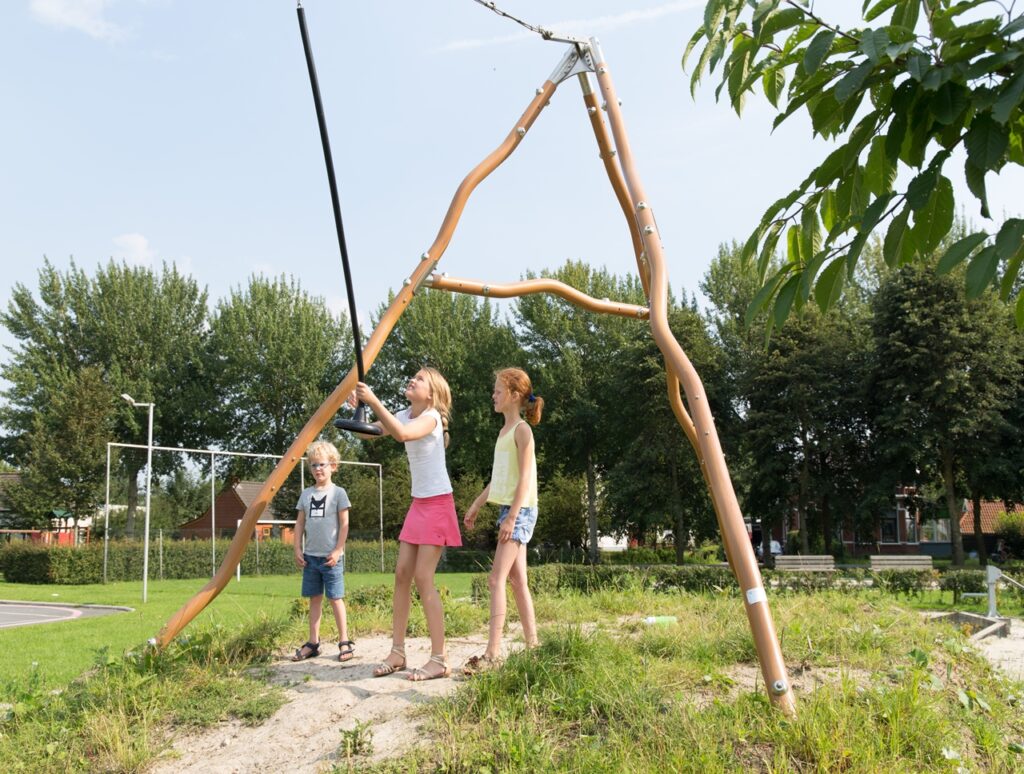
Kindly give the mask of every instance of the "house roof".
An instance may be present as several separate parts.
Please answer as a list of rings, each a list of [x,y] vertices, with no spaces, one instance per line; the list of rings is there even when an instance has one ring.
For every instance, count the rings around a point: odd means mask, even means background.
[[[983,534],[995,534],[999,515],[1007,511],[1003,501],[981,501],[981,521]],[[966,500],[964,505],[963,514],[960,522],[961,532],[965,534],[974,534],[974,513],[973,504],[970,500]],[[1014,507],[1013,512],[1024,513],[1024,505],[1019,504]]]
[[[218,494],[218,499],[225,494],[233,495],[244,508],[248,509],[253,502],[257,499],[264,482],[257,481],[240,481],[225,485]],[[207,507],[203,514],[180,525],[178,529],[192,529],[203,524],[207,520],[211,509]],[[272,507],[268,506],[261,515],[259,521],[267,521],[276,519],[276,513]],[[209,529],[208,524],[205,529]]]

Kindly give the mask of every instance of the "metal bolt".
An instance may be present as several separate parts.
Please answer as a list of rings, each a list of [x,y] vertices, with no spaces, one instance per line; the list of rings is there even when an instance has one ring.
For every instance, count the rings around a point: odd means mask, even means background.
[[[485,295],[490,293],[490,287],[489,285],[485,285],[482,290]]]
[[[421,260],[425,261],[429,259],[429,252],[424,251],[421,256]]]
[[[518,127],[516,130],[517,134],[521,137],[525,136],[527,130],[523,127]]]
[[[615,149],[611,149],[613,150],[610,150],[610,156],[613,157],[617,154],[617,151]]]
[[[597,108],[593,106],[589,106],[587,110],[588,110],[588,114],[593,115],[597,112]]]
[[[644,233],[650,235],[648,234],[652,234],[656,231],[652,225],[648,225],[644,227]]]
[[[602,302],[609,303],[610,301],[611,300],[607,297],[601,298]]]
[[[638,210],[642,210],[647,209],[648,206],[646,202],[642,201],[640,201],[636,206]]]
[[[602,66],[603,67],[598,68],[598,74],[605,74],[606,72],[606,68]]]
[[[780,679],[772,682],[772,690],[776,695],[780,695],[786,693],[788,689],[788,686],[785,680]]]
[[[535,94],[539,96],[539,95],[543,94],[543,90],[542,88],[538,88],[535,90]]]
[[[601,108],[602,110],[607,111],[607,104],[605,101],[603,104],[602,102]]]
[[[442,278],[448,278],[449,274],[446,272],[445,272],[441,274]]]
[[[411,284],[411,279],[409,278],[405,278],[403,281],[403,286],[407,286]]]

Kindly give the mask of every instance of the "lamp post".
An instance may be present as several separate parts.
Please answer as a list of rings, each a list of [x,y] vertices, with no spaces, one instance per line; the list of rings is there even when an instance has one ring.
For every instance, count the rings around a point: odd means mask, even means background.
[[[147,462],[147,475],[144,529],[143,585],[143,593],[142,597],[144,604],[147,600],[148,582],[148,562],[149,540],[151,495],[152,471],[153,423],[154,403],[137,402],[128,393],[122,393],[121,398],[136,408],[144,407],[148,408]]]

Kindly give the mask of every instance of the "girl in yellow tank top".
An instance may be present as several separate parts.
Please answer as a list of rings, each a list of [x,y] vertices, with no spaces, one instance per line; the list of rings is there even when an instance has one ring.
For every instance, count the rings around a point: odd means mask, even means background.
[[[474,674],[497,664],[501,656],[501,637],[507,610],[506,581],[511,584],[523,630],[526,647],[531,648],[538,644],[533,603],[527,581],[527,544],[532,536],[537,517],[537,473],[533,434],[530,426],[540,422],[544,400],[534,395],[528,375],[520,369],[508,368],[497,372],[492,397],[495,412],[503,414],[505,420],[496,442],[490,482],[472,504],[463,518],[467,529],[473,529],[478,512],[485,502],[499,505],[498,544],[489,578],[490,598],[490,616],[488,644],[483,655],[471,657],[462,670],[467,674]]]

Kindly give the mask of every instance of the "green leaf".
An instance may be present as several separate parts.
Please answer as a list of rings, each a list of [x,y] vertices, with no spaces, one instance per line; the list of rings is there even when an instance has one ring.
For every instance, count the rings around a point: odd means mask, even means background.
[[[868,60],[858,65],[847,73],[835,86],[834,92],[836,100],[841,103],[846,101],[862,88],[865,81],[873,69],[872,61]]]
[[[751,303],[748,307],[745,316],[745,323],[748,327],[753,323],[754,319],[774,294],[780,283],[788,273],[788,267],[784,267],[780,271],[764,284],[755,296]]]
[[[750,236],[741,251],[740,260],[742,264],[746,265],[757,248],[759,242],[763,232],[763,227],[759,226]]]
[[[758,36],[759,40],[766,40],[773,36],[778,32],[796,25],[805,20],[805,15],[802,10],[795,8],[790,8],[778,12],[769,17],[762,27]]]
[[[991,113],[981,113],[974,118],[964,140],[969,162],[981,170],[995,169],[999,164],[1007,147],[1009,139],[1009,132],[1007,127],[996,122],[993,118]]]
[[[914,217],[913,238],[919,254],[923,257],[927,257],[936,249],[952,228],[954,220],[955,204],[952,185],[948,178],[941,176],[927,204],[915,212]]]
[[[776,66],[766,68],[762,76],[762,87],[766,96],[773,107],[778,107],[778,100],[783,90],[785,83],[785,75],[782,69]]]
[[[896,167],[887,156],[885,147],[886,139],[880,136],[875,136],[871,143],[864,175],[866,188],[876,196],[892,190],[897,171]]]
[[[820,246],[820,228],[816,209],[817,201],[807,201],[801,216],[800,236],[801,234],[800,256],[806,262],[810,262],[812,258],[817,252]]]
[[[914,30],[917,24],[921,3],[916,0],[908,0],[901,3],[894,12],[891,21],[892,25],[900,27],[910,31]]]
[[[836,221],[836,196],[834,190],[829,189],[823,192],[819,209],[822,222],[826,231],[830,232],[834,226]]]
[[[998,233],[994,244],[999,260],[1007,260],[1019,250],[1024,239],[1024,220],[1017,218],[1012,218],[1005,221]]]
[[[839,177],[844,167],[844,163],[846,152],[846,147],[842,146],[832,152],[818,168],[812,172],[815,185],[823,187],[828,185]]]
[[[964,87],[957,83],[947,82],[938,89],[930,104],[930,108],[937,121],[945,125],[951,124],[967,107],[969,103]]]
[[[1024,29],[1024,15],[1020,15],[1011,21],[1002,29],[998,32],[1002,36],[1009,36],[1023,29]]]
[[[879,0],[873,7],[865,13],[863,17],[865,21],[871,21],[887,11],[900,0]]]
[[[990,218],[985,182],[985,171],[977,167],[968,159],[965,163],[965,177],[969,190],[974,194],[981,204],[981,215],[986,218]]]
[[[1020,106],[1021,97],[1024,92],[1024,71],[1023,69],[1002,88],[992,110],[992,116],[998,123],[1003,124],[1007,122],[1014,110]]]
[[[937,273],[946,274],[963,261],[973,250],[987,239],[988,234],[981,232],[976,232],[955,242],[947,251],[937,265]]]
[[[920,53],[911,54],[907,59],[907,71],[915,81],[922,82],[931,65],[931,60],[926,54]]]
[[[1007,262],[1000,288],[1000,296],[1003,301],[1008,300],[1018,277],[1022,263],[1024,260],[1024,246],[1022,246]]]
[[[681,66],[685,73],[688,58],[692,51],[699,41],[705,37],[703,26],[694,33],[688,42],[681,60]],[[694,74],[699,75],[699,73]]]
[[[835,32],[831,30],[821,30],[812,40],[805,51],[803,61],[803,66],[806,73],[810,75],[815,73],[829,52],[835,37]]]
[[[758,271],[758,277],[763,281],[765,275],[775,256],[776,248],[780,233],[784,225],[783,221],[775,221],[770,227],[762,245],[761,251],[759,255],[757,267]]]
[[[726,0],[708,0],[704,10],[704,28],[706,36],[710,39],[715,32],[722,18],[725,14]]]
[[[1024,293],[1021,293],[1018,297],[1015,308],[1015,318],[1018,329],[1024,330]]]
[[[795,298],[800,282],[800,275],[796,274],[788,279],[780,289],[776,298],[773,311],[774,327],[781,329],[789,313]]]
[[[915,177],[908,186],[906,196],[908,206],[913,210],[918,210],[928,202],[937,183],[939,171],[930,165]]]
[[[910,209],[906,207],[892,220],[886,234],[883,244],[883,257],[888,267],[895,267],[903,263],[904,250],[909,233],[907,227]]]
[[[890,40],[887,30],[883,28],[878,29],[866,29],[862,31],[860,47],[860,51],[865,54],[872,66],[880,61]]]
[[[999,258],[994,245],[989,245],[981,250],[970,259],[966,274],[967,298],[972,299],[978,298],[992,282],[996,275],[999,263]]]
[[[800,247],[801,249],[800,228],[793,224],[787,231],[787,255],[786,259],[787,263],[794,265],[799,265],[801,261]]]
[[[845,280],[844,263],[842,257],[834,260],[822,271],[815,287],[814,295],[819,307],[823,312],[828,310],[840,297]]]

